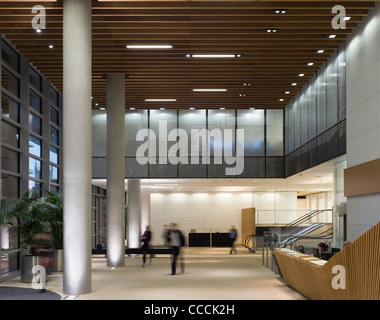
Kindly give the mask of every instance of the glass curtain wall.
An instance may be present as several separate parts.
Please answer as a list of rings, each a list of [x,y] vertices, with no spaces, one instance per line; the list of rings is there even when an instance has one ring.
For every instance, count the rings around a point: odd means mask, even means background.
[[[2,198],[17,198],[29,190],[33,190],[40,196],[45,195],[50,191],[60,191],[60,182],[61,158],[62,154],[60,129],[62,124],[60,118],[61,94],[34,68],[29,63],[6,39],[0,38],[1,55],[0,68],[1,92],[0,96],[1,112],[1,179],[0,192]],[[19,236],[16,230],[6,224],[0,226],[1,280],[10,277],[19,270]]]
[[[1,197],[18,197],[20,192],[20,155],[22,151],[20,144],[20,132],[22,128],[20,120],[20,107],[22,103],[20,93],[20,57],[16,51],[4,41],[1,41],[1,58],[0,62],[1,68],[1,96],[0,94],[1,113]],[[5,279],[15,272],[19,269],[19,239],[17,229],[7,224],[0,225],[0,264],[1,268],[0,279]]]

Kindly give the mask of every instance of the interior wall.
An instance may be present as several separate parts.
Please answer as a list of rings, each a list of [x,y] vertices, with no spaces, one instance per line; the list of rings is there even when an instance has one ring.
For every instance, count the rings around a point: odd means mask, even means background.
[[[297,198],[297,208],[298,210],[297,214],[297,218],[302,216],[303,215],[307,213],[307,201],[306,197],[304,198]]]
[[[312,194],[306,196],[307,207],[307,211],[311,211],[328,209],[332,209],[333,207],[333,197],[332,192],[321,192],[319,193]],[[316,216],[313,220],[313,222],[321,222],[332,223],[332,212],[328,211],[329,212],[324,212],[319,215]]]
[[[375,7],[348,39],[347,44],[347,168],[380,158],[380,76],[380,3],[376,3]],[[380,220],[380,194],[352,196],[347,198],[347,239],[353,241]]]
[[[261,210],[272,213],[277,210],[282,210],[282,220],[287,221],[294,218],[294,214],[297,209],[297,192],[199,192],[201,193],[191,192],[158,193],[152,192],[150,198],[151,206],[151,227],[153,235],[152,240],[152,245],[159,245],[163,244],[162,231],[163,233],[163,225],[171,222],[175,222],[179,224],[179,228],[187,235],[190,229],[194,229],[198,232],[228,232],[231,225],[235,225],[240,236],[241,235],[242,211],[243,208],[255,207],[257,212]],[[239,235],[237,243],[241,243]]]

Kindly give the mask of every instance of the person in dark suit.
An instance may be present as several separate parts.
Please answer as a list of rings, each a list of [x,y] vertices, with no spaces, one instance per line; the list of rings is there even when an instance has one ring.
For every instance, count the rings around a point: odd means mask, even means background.
[[[146,226],[146,229],[142,236],[142,240],[141,238],[142,244],[142,251],[143,255],[142,259],[143,261],[143,265],[141,266],[145,267],[146,259],[146,255],[149,247],[149,243],[151,240],[152,232],[151,234],[150,227],[148,226]],[[150,261],[151,263],[151,260]]]
[[[172,272],[171,275],[175,275],[176,274],[176,270],[177,260],[179,259],[181,263],[181,273],[185,272],[184,271],[184,263],[183,258],[181,255],[181,250],[183,246],[184,248],[185,243],[185,239],[182,232],[177,228],[177,224],[175,223],[170,223],[170,228],[167,234],[167,241],[172,247],[172,253],[171,268]]]
[[[318,246],[319,254],[321,259],[325,260],[329,260],[331,258],[332,254],[329,252],[327,252],[328,248],[327,244],[323,243],[319,243]]]

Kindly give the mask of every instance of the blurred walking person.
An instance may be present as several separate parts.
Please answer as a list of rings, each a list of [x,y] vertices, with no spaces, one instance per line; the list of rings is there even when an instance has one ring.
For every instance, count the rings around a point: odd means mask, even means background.
[[[237,251],[235,247],[235,242],[237,238],[237,231],[234,225],[232,225],[230,230],[229,237],[230,241],[230,245],[231,249],[230,250],[230,254],[234,253],[233,252],[237,253]]]
[[[142,250],[143,256],[142,258],[143,262],[142,267],[145,267],[146,263],[146,256],[148,252],[149,247],[149,243],[151,240],[152,234],[149,226],[146,226],[146,229],[142,236],[142,240],[141,238],[142,244]],[[152,259],[150,257],[150,265]]]
[[[183,273],[185,268],[184,263],[183,257],[181,255],[181,250],[183,246],[184,248],[185,243],[185,239],[182,232],[177,228],[177,224],[173,223],[170,224],[170,229],[167,234],[167,239],[168,243],[172,246],[172,250],[171,271],[172,271],[171,275],[175,275],[176,273],[177,260],[179,259],[181,264],[181,273]]]

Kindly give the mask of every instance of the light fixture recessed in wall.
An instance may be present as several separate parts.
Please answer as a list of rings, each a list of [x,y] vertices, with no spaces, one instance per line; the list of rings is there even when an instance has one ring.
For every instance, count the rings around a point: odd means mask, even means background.
[[[214,89],[208,88],[210,89],[192,89],[192,91],[197,92],[225,92],[228,90],[226,89]]]
[[[177,101],[177,99],[145,99],[146,102],[173,102]]]
[[[186,57],[191,58],[239,58],[243,55],[239,54],[186,54]]]
[[[131,49],[170,49],[174,47],[171,45],[126,45],[126,48]]]

